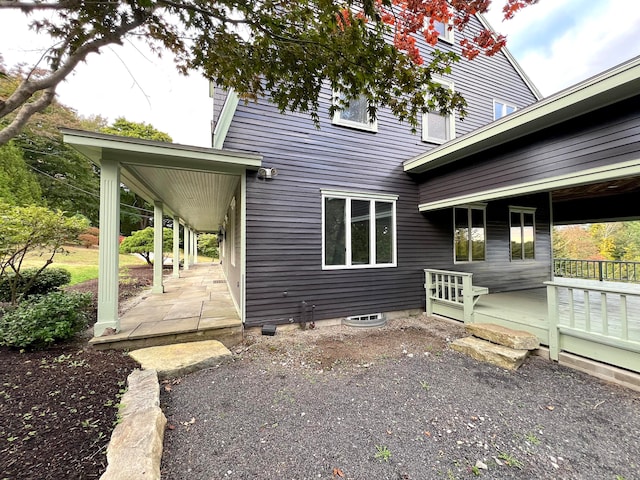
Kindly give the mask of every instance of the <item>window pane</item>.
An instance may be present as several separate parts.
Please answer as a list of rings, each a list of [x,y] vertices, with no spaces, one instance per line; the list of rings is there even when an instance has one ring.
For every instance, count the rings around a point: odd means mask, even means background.
[[[348,100],[350,105],[340,112],[340,119],[346,120],[357,123],[369,124],[368,111],[368,103],[366,97],[360,96],[357,98]],[[344,99],[343,94],[340,98]]]
[[[506,107],[506,115],[513,113],[516,109],[515,107],[508,105]]]
[[[471,235],[472,261],[480,261],[485,260],[485,233],[484,210],[480,209],[471,209]]]
[[[446,38],[446,28],[444,22],[434,21],[433,26],[434,24],[434,29],[438,32],[440,37],[445,38]]]
[[[522,236],[521,223],[521,217],[520,213],[516,212],[511,212],[511,231],[510,235],[511,239],[511,260],[518,260],[522,259],[522,241],[521,234]]]
[[[376,222],[376,263],[392,263],[393,259],[393,233],[392,210],[392,204],[384,202],[375,202]]]
[[[529,213],[523,213],[524,226],[523,230],[524,254],[524,259],[535,259],[534,251],[535,253],[534,242],[534,215]]]
[[[345,226],[345,199],[331,198],[325,198],[325,265],[345,265],[345,238],[346,233]]]
[[[468,261],[469,259],[468,245],[469,246],[468,210],[456,208],[454,211],[454,220],[455,224],[454,231],[455,261]]]
[[[427,119],[427,131],[429,139],[442,140],[447,140],[449,137],[449,125],[448,116],[442,115],[438,113],[434,112],[430,112],[426,115]]]
[[[499,102],[495,102],[494,107],[494,119],[498,119],[502,117],[503,115],[503,104]]]
[[[366,200],[351,200],[351,235],[352,265],[361,265],[370,263],[370,201]]]

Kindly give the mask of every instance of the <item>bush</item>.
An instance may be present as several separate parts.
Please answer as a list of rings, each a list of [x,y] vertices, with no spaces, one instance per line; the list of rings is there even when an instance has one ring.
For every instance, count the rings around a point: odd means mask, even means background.
[[[87,326],[88,308],[92,303],[92,293],[66,292],[53,292],[46,295],[34,296],[8,311],[0,318],[0,346],[40,348],[48,346],[58,341],[69,339]]]
[[[18,282],[17,289],[18,294],[23,294],[23,298],[35,295],[44,295],[57,290],[62,286],[68,284],[71,279],[71,274],[67,270],[60,268],[47,268],[39,274],[27,292],[23,292],[26,286],[38,272],[38,269],[32,268],[30,269],[25,269],[21,274],[22,279]],[[6,276],[0,279],[0,302],[11,302],[11,289],[9,280]],[[12,273],[11,278],[15,277]]]
[[[84,247],[89,248],[99,245],[99,229],[95,227],[89,227],[87,230],[78,236],[79,241]]]
[[[216,234],[202,234],[198,236],[198,251],[203,255],[212,258],[218,258],[218,239]]]

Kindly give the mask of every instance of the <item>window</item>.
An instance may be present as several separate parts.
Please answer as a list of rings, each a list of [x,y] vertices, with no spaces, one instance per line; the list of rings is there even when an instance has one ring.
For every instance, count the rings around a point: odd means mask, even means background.
[[[518,109],[514,106],[495,100],[494,101],[494,120],[496,120],[512,113]]]
[[[511,260],[531,260],[535,258],[535,209],[531,208],[509,207],[510,217],[510,238]]]
[[[322,190],[323,238],[323,269],[383,267],[396,267],[395,203],[398,197],[393,195],[365,194]]]
[[[455,137],[455,122],[453,113],[444,115],[437,111],[430,111],[423,115],[422,122],[422,140],[428,142],[441,144]],[[453,90],[453,83],[439,80],[438,83]]]
[[[484,261],[485,257],[486,205],[473,205],[471,206],[462,206],[454,208],[454,262]]]
[[[454,30],[451,26],[451,24],[446,24],[442,22],[438,21],[434,21],[433,25],[435,30],[439,33],[439,39],[445,41],[449,43],[454,43]]]
[[[339,105],[348,102],[348,106],[335,112],[333,118],[333,123],[337,125],[345,126],[373,132],[377,132],[377,121],[371,119],[368,109],[369,106],[368,101],[363,94],[353,99],[348,99],[342,92],[334,92],[334,105]]]

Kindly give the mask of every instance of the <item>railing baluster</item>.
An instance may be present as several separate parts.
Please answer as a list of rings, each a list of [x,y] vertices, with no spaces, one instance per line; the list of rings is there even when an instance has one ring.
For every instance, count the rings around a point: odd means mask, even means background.
[[[573,288],[569,288],[568,290],[569,310],[569,324],[571,328],[575,328],[575,322],[574,301],[574,292]]]
[[[607,292],[601,292],[601,306],[602,328],[602,334],[606,336],[608,333],[608,322],[607,299]]]
[[[620,306],[621,314],[620,312],[621,328],[621,340],[628,340],[628,326],[627,303],[627,296],[622,294],[620,296]]]
[[[588,290],[584,290],[583,292],[585,297],[584,301],[585,305],[585,330],[588,332],[592,331],[591,330],[591,314],[590,299],[590,295]]]

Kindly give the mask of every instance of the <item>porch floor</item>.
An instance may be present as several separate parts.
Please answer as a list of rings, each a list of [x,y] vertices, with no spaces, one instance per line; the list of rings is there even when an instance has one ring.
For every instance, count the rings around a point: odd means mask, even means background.
[[[180,270],[180,278],[166,277],[164,281],[164,294],[145,293],[136,304],[125,312],[120,318],[120,330],[117,334],[91,338],[90,343],[100,349],[114,348],[119,349],[138,348],[184,342],[215,339],[229,347],[240,342],[242,338],[242,324],[230,294],[220,264],[195,264],[188,270]]]

